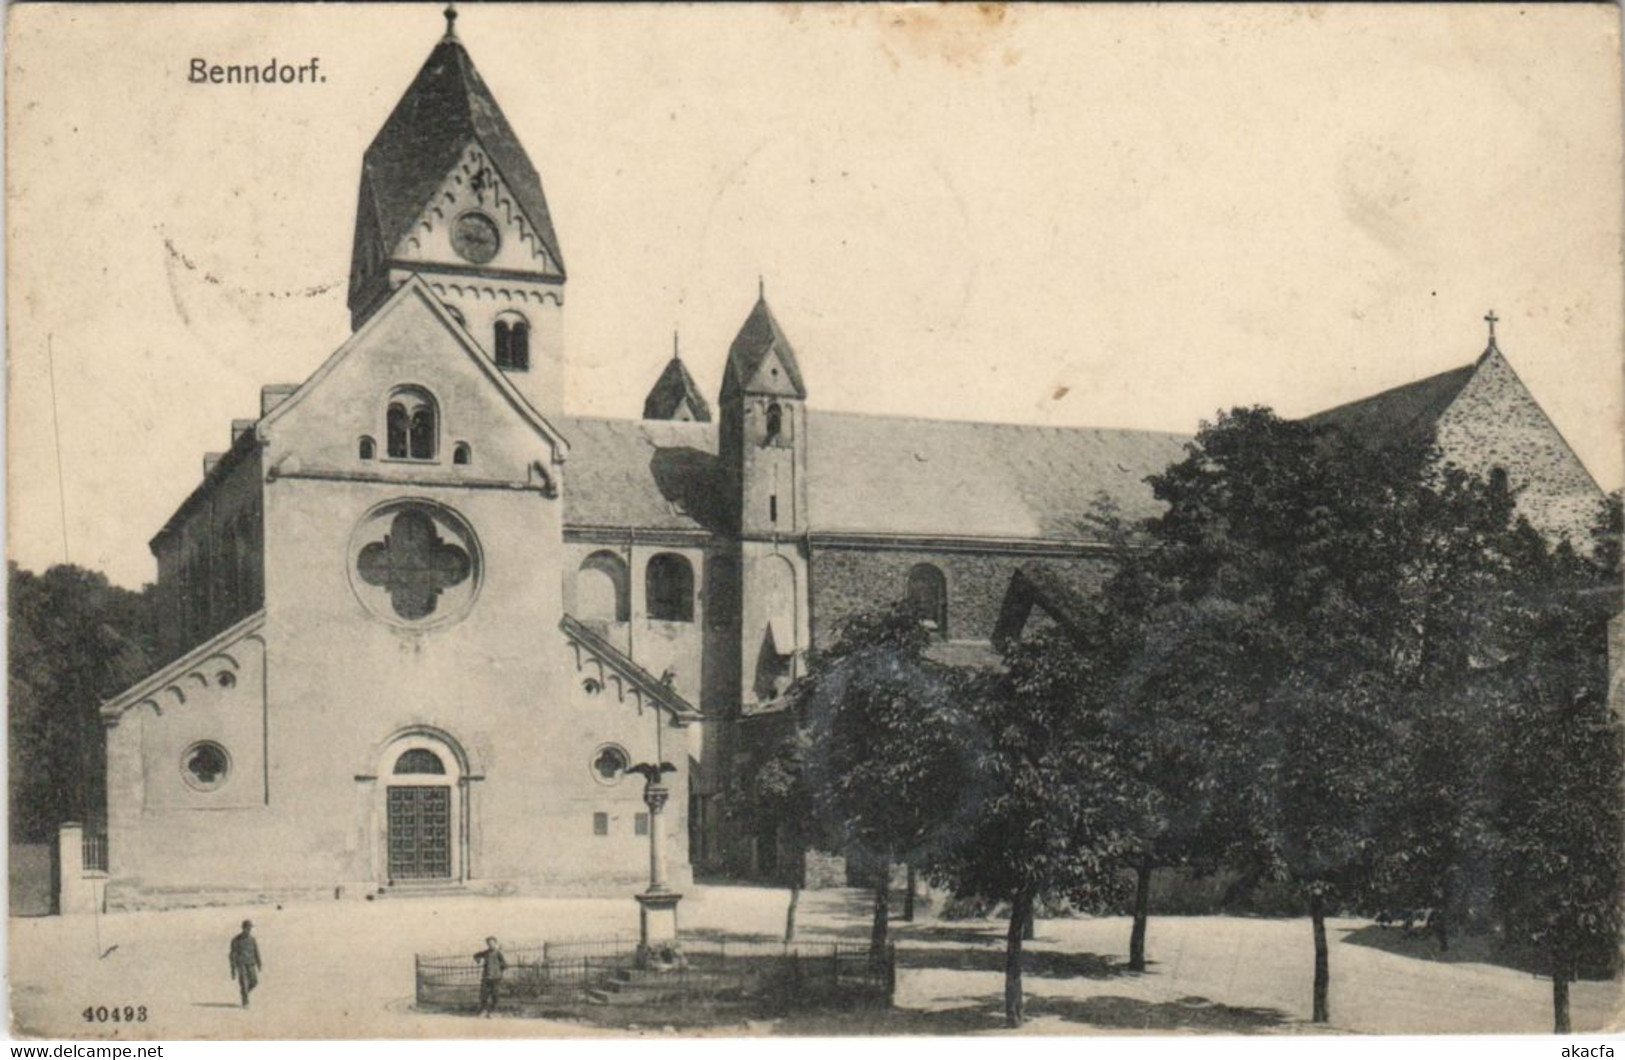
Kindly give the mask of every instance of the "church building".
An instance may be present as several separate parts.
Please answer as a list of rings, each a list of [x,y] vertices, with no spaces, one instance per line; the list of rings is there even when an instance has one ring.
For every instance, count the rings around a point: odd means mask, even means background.
[[[673,884],[681,889],[695,869],[752,872],[769,856],[750,837],[731,835],[724,799],[745,750],[737,726],[772,706],[846,616],[906,600],[933,629],[947,661],[983,661],[1014,592],[1087,595],[1109,572],[1113,552],[1088,519],[1103,501],[1131,520],[1156,511],[1145,477],[1181,457],[1186,436],[1151,431],[1053,428],[846,414],[809,406],[816,383],[761,292],[723,357],[725,378],[713,407],[675,354],[657,375],[637,420],[570,416],[562,406],[567,267],[540,176],[455,33],[451,14],[446,31],[363,155],[348,288],[352,333],[303,383],[265,385],[257,415],[232,422],[228,448],[204,457],[202,480],[153,538],[165,666],[101,707],[107,735],[109,907],[415,892],[624,894],[648,878],[650,827],[665,829]],[[1445,447],[1529,484],[1529,515],[1558,532],[1571,528],[1599,492],[1493,344],[1468,367],[1322,415],[1356,430],[1434,429]],[[635,764],[673,764],[667,809],[650,818]]]

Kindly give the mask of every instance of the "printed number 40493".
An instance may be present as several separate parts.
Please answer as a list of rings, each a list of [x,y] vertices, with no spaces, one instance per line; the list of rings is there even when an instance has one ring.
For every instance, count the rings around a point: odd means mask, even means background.
[[[148,1018],[148,1011],[146,1005],[134,1006],[97,1006],[87,1007],[82,1014],[85,1021],[93,1023],[146,1022]]]

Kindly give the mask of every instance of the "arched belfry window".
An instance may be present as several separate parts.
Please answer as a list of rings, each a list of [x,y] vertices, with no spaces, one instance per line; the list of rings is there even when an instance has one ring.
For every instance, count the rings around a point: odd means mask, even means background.
[[[530,367],[529,348],[529,326],[524,317],[514,312],[507,312],[498,317],[494,325],[494,359],[498,367],[509,370],[525,371]]]
[[[413,388],[403,388],[392,394],[386,413],[386,437],[388,457],[396,459],[430,460],[435,458],[438,439],[437,411],[432,397],[426,392]]]
[[[646,569],[646,594],[648,617],[657,620],[684,622],[693,621],[694,575],[690,562],[682,556],[674,553],[660,553],[650,559]]]
[[[766,424],[765,437],[770,442],[779,438],[783,429],[783,411],[780,405],[776,403],[772,403],[767,407],[765,420]]]
[[[930,564],[918,564],[911,569],[908,576],[906,601],[909,611],[926,627],[941,636],[947,636],[947,590],[945,576],[938,568]]]
[[[593,553],[583,560],[577,574],[576,585],[576,617],[585,622],[627,622],[630,617],[629,579],[626,563],[614,552],[602,550]]]
[[[471,461],[471,448],[467,442],[458,442],[454,448],[453,463],[460,465],[468,465]]]
[[[375,458],[376,452],[376,446],[373,438],[369,436],[363,436],[359,439],[358,450],[358,455],[361,460],[371,460]]]

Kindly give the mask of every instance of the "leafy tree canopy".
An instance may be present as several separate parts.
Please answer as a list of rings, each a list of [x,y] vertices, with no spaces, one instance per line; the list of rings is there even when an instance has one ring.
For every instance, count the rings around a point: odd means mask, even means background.
[[[8,563],[10,633],[8,675],[11,835],[17,841],[46,841],[63,820],[100,819],[105,809],[105,749],[98,709],[101,702],[143,677],[156,657],[151,586],[137,593],[110,584],[102,574],[71,565],[52,566],[43,575],[26,571]]]

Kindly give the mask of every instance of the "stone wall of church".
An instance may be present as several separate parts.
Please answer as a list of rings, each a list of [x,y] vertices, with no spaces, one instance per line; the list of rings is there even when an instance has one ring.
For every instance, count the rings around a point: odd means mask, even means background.
[[[564,546],[563,608],[658,678],[670,671],[674,688],[690,703],[701,706],[704,687],[704,641],[709,619],[705,587],[709,556],[702,546],[661,545],[570,541]],[[686,564],[690,584],[686,594],[687,610],[669,611],[673,599],[651,605],[651,561],[669,574]]]
[[[604,776],[594,765],[606,748],[620,751],[627,763],[670,760],[680,771],[666,780],[673,793],[663,816],[672,884],[688,883],[688,729],[673,726],[618,676],[571,650],[560,630],[557,566],[536,562],[536,540],[498,528],[551,502],[501,491],[449,492],[443,500],[482,533],[483,585],[464,618],[426,631],[400,628],[362,609],[350,584],[344,547],[352,526],[392,491],[377,484],[284,481],[271,485],[270,522],[288,548],[272,548],[265,651],[271,661],[266,730],[241,731],[238,722],[258,722],[260,680],[243,678],[245,704],[171,708],[160,723],[134,715],[116,730],[109,750],[121,814],[112,824],[118,861],[111,901],[122,907],[185,904],[216,898],[370,893],[388,883],[388,790],[426,779],[393,774],[401,752],[418,746],[433,751],[445,765],[454,837],[453,876],[477,891],[575,893],[633,889],[647,880],[650,824],[638,776]],[[193,791],[181,783],[177,747],[197,738],[216,741],[233,755],[233,779],[212,792]],[[260,786],[262,740],[269,751],[269,787]]]
[[[408,291],[374,318],[301,398],[281,405],[268,426],[264,496],[266,704],[262,734],[264,788],[254,804],[238,804],[254,790],[231,779],[191,802],[159,807],[127,789],[173,776],[180,767],[136,725],[126,730],[143,763],[134,769],[124,742],[111,751],[127,778],[121,803],[138,816],[139,839],[121,839],[128,880],[115,868],[119,904],[192,904],[219,896],[367,893],[412,875],[461,882],[477,890],[625,893],[648,879],[648,834],[640,831],[641,780],[603,776],[593,764],[609,744],[633,763],[663,757],[680,767],[664,819],[674,885],[687,877],[687,730],[659,728],[659,713],[607,677],[582,672],[559,624],[564,608],[562,500],[543,487],[535,468],[567,478],[549,460],[549,442],[430,313],[419,292]],[[429,459],[399,460],[357,446],[359,436],[380,437],[385,402],[404,384],[433,397],[441,440]],[[419,835],[449,828],[450,840],[403,844],[419,872],[391,871],[394,793],[416,797],[437,788],[402,817]],[[231,728],[235,715],[226,710],[193,738],[216,740],[238,761],[254,739]],[[407,752],[431,755],[436,768],[402,767]],[[472,461],[451,460],[454,442],[470,444]]]
[[[1577,543],[1587,542],[1602,491],[1500,352],[1493,352],[1481,362],[1470,381],[1438,421],[1436,439],[1445,459],[1477,474],[1487,475],[1496,467],[1504,469],[1518,496],[1519,511],[1538,529],[1553,537],[1568,536]]]
[[[260,454],[248,437],[218,465],[204,492],[191,502],[190,511],[174,530],[155,539],[153,549],[157,561],[160,652],[167,661],[245,617],[263,605],[263,469]]]
[[[943,573],[947,588],[948,640],[990,640],[1013,571],[1034,559],[1028,555],[981,552],[885,549],[825,548],[812,552],[810,576],[814,648],[828,647],[845,617],[888,607],[904,598],[910,571],[918,564],[931,564]],[[1074,574],[1069,580],[1080,590],[1099,586],[1110,573],[1109,561],[1083,557],[1039,560],[1047,565],[1060,565]]]
[[[126,710],[106,731],[111,884],[107,898],[111,905],[185,903],[220,875],[220,869],[184,875],[194,858],[228,858],[234,839],[266,818],[267,679],[261,630],[250,625],[231,639],[194,654],[189,666],[175,669],[168,679]]]
[[[583,622],[656,678],[669,674],[676,692],[704,713],[714,716],[729,707],[737,682],[737,652],[731,651],[727,631],[737,627],[737,606],[717,586],[718,554],[713,546],[570,540],[565,544],[562,592],[565,612]],[[688,564],[693,581],[688,619],[660,618],[650,612],[650,562],[658,556],[676,556]],[[686,735],[687,755],[700,765],[693,778],[699,794],[710,794],[720,785],[713,728],[696,725]],[[660,561],[670,569],[671,559]]]
[[[482,281],[466,277],[435,275],[425,280],[454,313],[488,357],[494,358],[495,341],[494,328],[499,319],[510,325],[522,321],[528,330],[529,366],[522,370],[505,370],[509,379],[531,404],[550,417],[563,410],[563,340],[562,287],[517,281]],[[407,274],[402,272],[396,282],[403,282]]]

